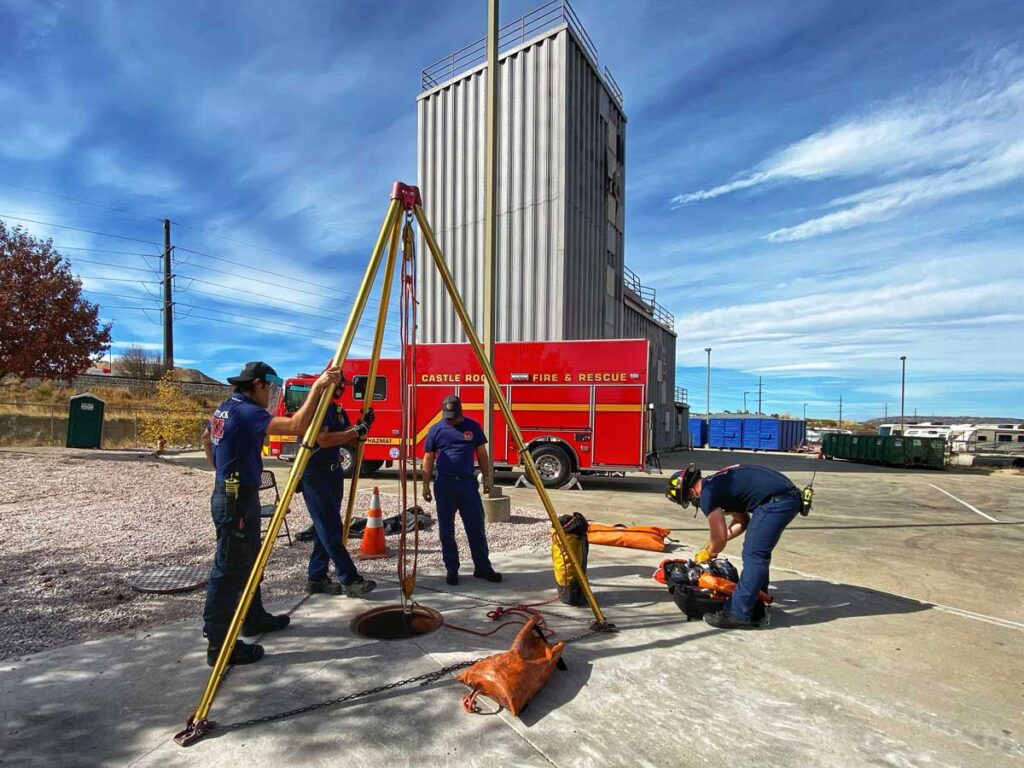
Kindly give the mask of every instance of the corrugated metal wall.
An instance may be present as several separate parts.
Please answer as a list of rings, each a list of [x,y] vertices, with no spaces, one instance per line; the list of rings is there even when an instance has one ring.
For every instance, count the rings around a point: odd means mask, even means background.
[[[565,56],[568,34],[565,30],[530,42],[500,57],[501,131],[499,147],[498,249],[496,256],[496,341],[563,339],[565,131]],[[420,96],[418,104],[418,176],[425,210],[458,287],[475,322],[482,314],[482,274],[486,108],[486,71],[479,67],[446,84]],[[456,342],[465,340],[440,281],[431,269],[421,268],[418,288],[421,299],[421,340],[428,342]]]
[[[647,338],[650,343],[648,401],[655,404],[655,448],[660,451],[685,445],[687,439],[688,423],[678,418],[674,399],[676,336],[628,301],[623,304],[624,309],[622,338]]]
[[[563,25],[501,56],[501,132],[499,150],[498,246],[496,277],[497,341],[614,338],[621,324],[624,205],[625,119],[571,30]],[[481,316],[486,82],[484,68],[478,67],[420,96],[418,106],[418,177],[426,211],[446,259],[474,319]],[[464,341],[440,282],[430,270],[421,270],[419,290],[422,300],[421,339],[430,342]]]
[[[675,336],[625,299],[623,288],[626,118],[572,30],[562,24],[500,56],[501,133],[499,147],[498,250],[496,268],[496,341],[644,338],[651,340],[652,402],[656,402],[655,448],[663,450],[686,443],[687,426],[674,409]],[[485,67],[480,65],[423,94],[418,98],[418,177],[425,210],[455,281],[477,326],[482,313],[482,277],[486,95]],[[435,273],[421,260],[418,289],[421,302],[419,339],[427,343],[465,341],[454,312]]]
[[[581,47],[571,44],[567,49],[568,115],[566,149],[566,213],[567,217],[565,322],[567,338],[608,338],[620,334],[622,312],[623,240],[624,218],[623,193],[625,145],[625,118],[612,99]]]

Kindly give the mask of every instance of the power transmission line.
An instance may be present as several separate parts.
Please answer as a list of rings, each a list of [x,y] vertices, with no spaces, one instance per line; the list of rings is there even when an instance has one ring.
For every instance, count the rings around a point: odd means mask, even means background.
[[[0,218],[11,219],[13,220],[75,231],[101,236],[142,243],[158,246],[162,244],[156,242],[132,237],[82,228],[48,222],[0,213]]]
[[[103,209],[131,215],[150,220],[163,221],[160,218],[138,213],[127,209],[109,206],[69,196],[23,186],[8,182],[0,181],[0,184],[9,187],[56,198],[75,202]]]

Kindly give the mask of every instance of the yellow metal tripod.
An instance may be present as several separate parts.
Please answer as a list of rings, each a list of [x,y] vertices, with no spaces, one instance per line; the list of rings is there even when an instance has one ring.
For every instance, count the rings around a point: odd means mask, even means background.
[[[389,244],[388,255],[367,383],[364,394],[363,413],[371,406],[386,321],[387,310],[396,264],[403,212],[414,216],[462,325],[482,369],[495,403],[503,415],[526,472],[550,518],[553,530],[594,615],[593,629],[609,631],[614,627],[605,620],[580,563],[570,545],[517,424],[443,257],[424,212],[418,187],[395,182],[387,212],[356,298],[331,365],[339,368],[346,360],[384,255],[385,245]],[[325,390],[297,451],[287,482],[283,489],[209,679],[195,712],[189,718],[185,729],[175,736],[175,741],[183,746],[193,743],[216,726],[208,716],[243,623],[261,579],[286,513],[311,455],[311,449],[333,396],[332,390]],[[360,442],[355,452],[349,500],[345,517],[344,534],[347,538],[363,455],[363,443]]]

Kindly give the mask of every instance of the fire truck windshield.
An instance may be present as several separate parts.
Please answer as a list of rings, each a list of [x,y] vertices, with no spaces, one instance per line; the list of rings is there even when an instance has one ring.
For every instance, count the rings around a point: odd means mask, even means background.
[[[286,385],[284,400],[285,410],[286,414],[292,414],[300,408],[307,398],[311,390],[311,385],[302,385],[290,383]]]

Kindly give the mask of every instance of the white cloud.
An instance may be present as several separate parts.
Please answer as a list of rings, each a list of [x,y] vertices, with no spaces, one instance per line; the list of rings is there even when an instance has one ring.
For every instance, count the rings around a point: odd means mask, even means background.
[[[870,272],[852,272],[827,281],[809,282],[799,294],[783,293],[781,298],[755,303],[763,294],[751,291],[753,302],[677,313],[677,326],[682,330],[676,360],[681,366],[703,360],[703,347],[712,346],[715,365],[788,378],[852,375],[861,378],[889,370],[902,353],[913,357],[916,371],[960,378],[965,372],[984,371],[994,377],[1024,375],[1024,358],[1007,352],[1018,347],[1024,315],[1017,298],[1024,289],[1019,250],[1012,244],[1002,247],[990,245],[981,250],[969,245],[944,249],[935,256],[893,261]]]
[[[86,168],[90,181],[94,184],[108,186],[136,195],[159,197],[168,197],[180,188],[181,182],[177,175],[165,168],[153,163],[126,162],[110,148],[101,148],[90,151],[86,160]]]
[[[894,217],[907,208],[993,188],[1024,178],[1024,74],[1024,60],[1015,51],[1003,51],[988,61],[971,65],[954,73],[941,86],[885,104],[859,116],[854,116],[786,147],[737,179],[706,189],[677,195],[671,202],[677,207],[768,184],[843,178],[871,178],[875,185],[857,194],[831,201],[827,206],[841,209],[770,233],[766,239],[777,242],[800,240]]]

